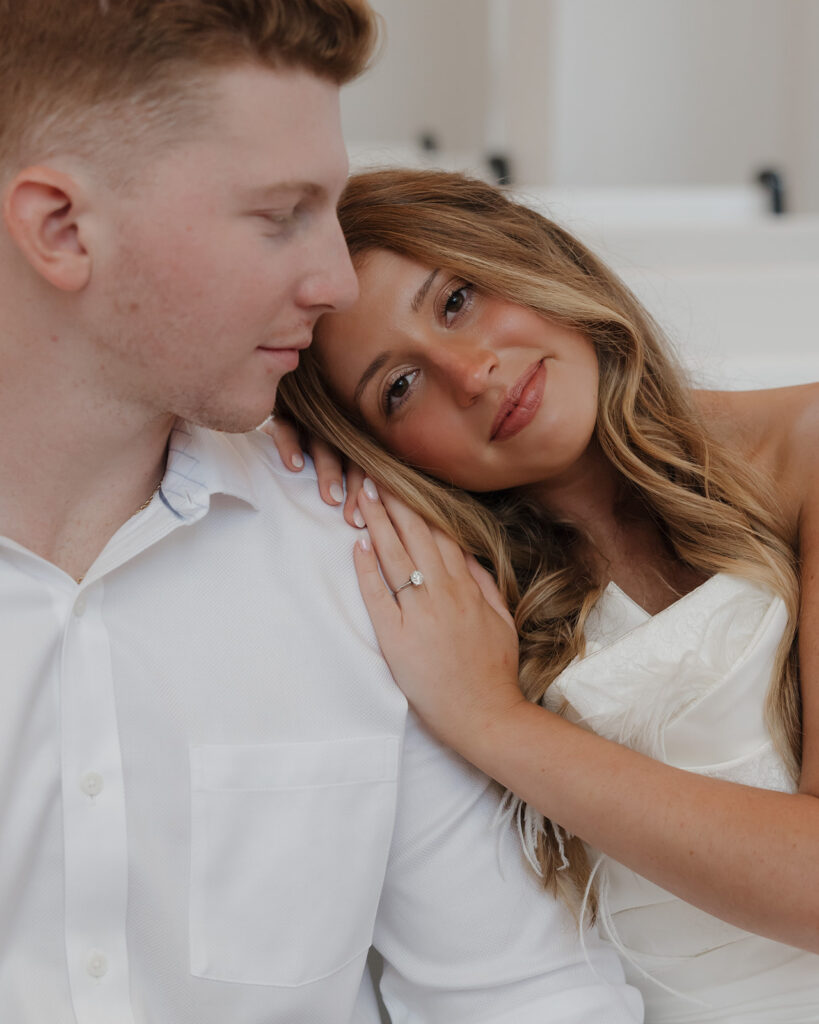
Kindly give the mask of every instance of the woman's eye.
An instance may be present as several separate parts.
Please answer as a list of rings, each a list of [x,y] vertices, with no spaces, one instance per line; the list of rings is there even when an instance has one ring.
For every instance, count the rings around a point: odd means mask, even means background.
[[[464,284],[449,293],[445,300],[442,313],[444,321],[448,324],[452,322],[468,305],[471,292],[471,285]]]
[[[384,413],[388,416],[401,406],[411,391],[418,373],[417,369],[409,372],[403,372],[392,380],[386,389],[384,395]]]

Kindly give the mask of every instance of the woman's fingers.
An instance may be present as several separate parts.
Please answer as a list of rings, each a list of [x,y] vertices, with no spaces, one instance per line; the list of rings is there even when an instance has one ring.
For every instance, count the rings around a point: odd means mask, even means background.
[[[429,525],[398,498],[388,492],[380,495],[371,480],[365,477],[359,502],[364,511],[369,532],[367,550],[374,546],[374,554],[389,585],[393,590],[403,585],[414,570],[419,569],[436,588],[442,586],[448,579],[455,593],[473,596],[483,601],[515,632],[514,622],[491,574],[481,566],[473,555],[465,553],[458,544],[439,529]]]
[[[392,592],[386,584],[379,569],[379,563],[368,536],[365,532],[354,546],[354,562],[363,599],[379,640],[388,638],[401,625],[401,613],[394,599]]]
[[[342,457],[338,450],[318,438],[310,438],[309,449],[317,473],[319,489],[322,498],[327,504],[338,505],[344,500],[343,474]]]
[[[437,527],[431,526],[421,517],[409,508],[398,498],[388,492],[382,496],[384,505],[406,547],[411,558],[417,561],[422,570],[425,564],[431,567],[441,565],[449,576],[458,581],[460,585],[471,585],[471,575],[466,564],[466,555],[459,544]]]
[[[393,591],[407,580],[412,572],[419,568],[412,553],[408,551],[405,541],[396,528],[396,524],[390,517],[372,480],[365,478],[359,495],[358,504],[368,530],[370,539],[385,579]],[[421,572],[430,573],[434,568],[427,559],[425,565]]]
[[[288,418],[275,415],[270,418],[259,428],[273,439],[283,464],[293,471],[300,471],[304,465],[304,458],[299,440],[298,432],[294,424]]]
[[[516,628],[513,618],[506,605],[493,577],[477,560],[471,553],[465,559],[467,569],[476,581],[486,601],[509,626],[516,632]]]
[[[443,562],[450,575],[462,582],[469,581],[471,576],[467,564],[467,554],[456,541],[436,527],[430,527],[431,532],[440,553]]]
[[[387,579],[397,587],[405,583],[413,571],[418,570],[438,587],[445,585],[448,578],[457,579],[461,585],[475,586],[465,567],[463,551],[440,531],[431,528],[425,520],[394,495],[385,492],[374,500],[368,496],[370,488],[375,493],[373,482],[365,479],[359,501],[377,554]],[[445,552],[449,563],[443,557]]]
[[[432,529],[400,500],[385,493],[381,501],[371,481],[366,479],[358,502],[369,530],[356,544],[355,559],[361,590],[382,650],[395,679],[422,718],[446,742],[454,747],[475,725],[492,719],[493,709],[511,693],[521,699],[517,683],[518,643],[516,631],[489,574],[438,530]],[[407,584],[416,568],[425,576],[420,588]]]
[[[366,514],[366,523],[388,581],[399,587],[416,568],[440,586],[447,578],[464,592],[469,593],[477,582],[483,593],[484,587],[494,586],[491,576],[486,572],[487,583],[479,580],[476,571],[484,572],[471,555],[474,566],[468,564],[467,555],[455,541],[436,527],[432,527],[398,498],[388,492],[378,493],[371,481],[365,479],[359,506]],[[501,596],[497,593],[491,607],[505,610]],[[377,500],[369,497],[377,493]],[[401,573],[407,573],[399,580]]]
[[[346,471],[346,497],[344,507],[344,518],[351,525],[361,528],[365,526],[364,518],[358,506],[358,499],[365,476],[364,470],[355,463],[348,463]]]

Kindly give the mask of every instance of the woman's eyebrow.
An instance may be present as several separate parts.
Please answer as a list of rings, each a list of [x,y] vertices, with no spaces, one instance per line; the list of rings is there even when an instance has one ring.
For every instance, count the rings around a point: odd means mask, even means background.
[[[354,404],[358,407],[360,398],[363,392],[370,380],[378,371],[391,357],[391,353],[385,351],[374,358],[366,368],[362,374],[356,386],[353,397]]]
[[[368,368],[361,374],[352,396],[353,403],[356,407],[364,389],[389,359],[392,353],[388,352],[383,352],[375,357]],[[423,305],[429,291],[438,275],[439,270],[437,266],[433,271],[426,276],[419,289],[410,301],[410,306],[416,314]]]
[[[353,402],[357,406],[364,390],[371,379],[391,357],[391,352],[383,352],[372,360],[363,372],[356,386],[353,397]],[[410,305],[413,312],[418,313],[427,295],[439,272],[439,268],[436,268],[426,277],[411,300]]]
[[[439,272],[439,268],[435,268],[426,278],[412,299],[410,304],[413,312],[418,313],[430,288]]]

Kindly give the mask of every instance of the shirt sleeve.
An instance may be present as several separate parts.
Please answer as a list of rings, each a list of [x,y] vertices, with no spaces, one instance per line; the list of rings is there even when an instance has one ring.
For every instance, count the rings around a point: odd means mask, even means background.
[[[438,746],[410,714],[402,760],[394,838],[373,940],[385,960],[381,992],[394,1024],[633,1024],[644,1019],[640,994],[626,983],[619,960],[591,928],[581,929],[569,910],[547,893],[525,861],[513,829],[494,825],[500,794],[495,784],[454,754]]]

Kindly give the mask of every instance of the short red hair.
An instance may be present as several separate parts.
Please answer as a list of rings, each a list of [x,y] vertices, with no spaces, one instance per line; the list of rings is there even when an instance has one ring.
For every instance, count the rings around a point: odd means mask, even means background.
[[[92,152],[104,133],[115,135],[124,113],[128,122],[141,113],[146,126],[163,125],[168,128],[197,107],[197,88],[209,72],[251,62],[274,69],[298,67],[342,85],[358,75],[367,65],[377,40],[377,18],[366,0],[0,0],[0,165],[28,163],[67,145]],[[95,120],[94,140],[83,146],[82,134]]]

